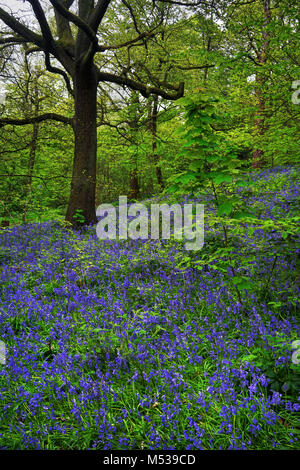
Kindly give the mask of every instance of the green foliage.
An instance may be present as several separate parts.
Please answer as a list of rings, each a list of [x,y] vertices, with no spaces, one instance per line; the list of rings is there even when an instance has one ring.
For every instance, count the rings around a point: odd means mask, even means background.
[[[289,356],[292,349],[291,342],[288,342],[286,336],[282,334],[277,334],[276,336],[266,335],[267,344],[262,344],[262,346],[253,349],[250,355],[242,357],[242,361],[252,362],[262,371],[269,380],[268,387],[270,391],[280,392],[280,393],[289,397],[294,400],[297,400],[300,387],[300,364],[294,364],[291,358],[287,361],[282,359]]]
[[[249,252],[248,246],[240,242],[243,237],[251,237],[255,229],[260,229],[267,233],[278,233],[281,238],[281,244],[287,246],[288,252],[295,253],[299,232],[298,225],[299,217],[279,213],[276,218],[260,218],[257,207],[250,208],[244,195],[255,195],[259,191],[282,190],[287,182],[286,176],[279,176],[267,182],[265,188],[255,185],[241,168],[241,164],[229,143],[227,148],[214,130],[216,123],[222,121],[222,116],[217,111],[218,101],[205,96],[196,96],[180,100],[185,112],[185,124],[181,131],[183,143],[178,159],[187,169],[170,178],[170,192],[176,194],[187,193],[187,188],[192,189],[195,194],[211,195],[214,205],[215,211],[206,215],[210,229],[217,231],[219,242],[217,246],[215,238],[212,244],[206,241],[205,249],[199,253],[196,259],[190,257],[179,259],[178,267],[193,266],[200,270],[205,269],[207,266],[226,274],[228,286],[237,297],[240,303],[244,304],[248,294],[258,289],[252,279],[253,273],[252,263],[255,255]],[[260,286],[262,300],[268,298],[268,288],[272,279],[274,268],[277,260],[276,251],[271,245],[264,244],[259,247],[260,252],[274,259],[269,276],[265,284]],[[299,299],[294,292],[288,299],[296,306]],[[234,255],[237,247],[235,239],[239,240],[239,258]],[[292,203],[297,205],[297,197]],[[236,188],[242,188],[237,193]],[[297,212],[296,205],[293,210]]]
[[[79,209],[78,208],[75,212],[74,216],[73,217],[77,223],[82,224],[84,224],[85,220],[83,213],[83,210]]]
[[[210,218],[210,223],[220,224],[223,232],[223,246],[217,249],[213,245],[213,253],[208,249],[197,262],[197,268],[201,269],[201,265],[212,263],[215,268],[227,273],[229,267],[231,276],[228,282],[234,288],[241,302],[241,290],[249,288],[251,284],[246,276],[237,275],[235,264],[230,255],[233,248],[229,241],[226,223],[228,218],[243,220],[252,216],[249,210],[245,212],[245,204],[240,196],[236,195],[232,189],[231,183],[236,179],[240,172],[239,168],[240,163],[230,147],[224,150],[218,135],[213,129],[215,124],[222,122],[222,117],[217,110],[218,101],[213,98],[201,95],[187,98],[180,100],[185,110],[185,125],[183,131],[183,145],[179,156],[185,163],[190,162],[188,170],[171,180],[176,184],[170,188],[170,192],[186,192],[187,186],[192,186],[195,192],[200,189],[211,189],[215,204],[217,217]],[[243,184],[245,180],[239,179],[239,183]]]

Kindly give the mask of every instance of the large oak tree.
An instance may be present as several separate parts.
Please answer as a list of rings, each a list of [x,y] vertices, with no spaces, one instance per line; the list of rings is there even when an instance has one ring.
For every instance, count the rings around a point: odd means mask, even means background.
[[[7,117],[0,119],[0,125],[12,124],[21,125],[52,119],[71,125],[75,134],[75,146],[70,198],[67,210],[66,219],[74,225],[78,224],[76,214],[80,213],[87,224],[96,222],[95,205],[97,138],[97,91],[99,83],[108,82],[128,87],[141,93],[146,98],[152,94],[167,99],[174,100],[182,96],[184,87],[183,83],[175,85],[165,82],[144,83],[126,74],[115,74],[113,70],[103,70],[97,64],[96,55],[108,53],[113,50],[137,44],[144,44],[153,37],[162,25],[162,21],[159,17],[161,11],[156,4],[170,3],[175,5],[190,6],[205,4],[206,2],[187,2],[164,0],[150,2],[157,17],[156,22],[144,30],[140,29],[132,6],[134,2],[106,0],[49,0],[54,13],[56,32],[54,34],[47,18],[44,2],[37,0],[26,0],[31,6],[37,24],[35,28],[29,27],[14,14],[0,7],[0,19],[8,28],[0,37],[0,44],[5,47],[25,44],[29,53],[38,52],[43,53],[46,67],[49,71],[63,76],[69,93],[74,97],[74,115],[73,119],[54,113],[41,114],[25,119],[11,119]],[[117,15],[121,6],[128,9],[132,20],[132,28],[136,36],[119,44],[101,44],[101,25],[109,8],[114,8]]]

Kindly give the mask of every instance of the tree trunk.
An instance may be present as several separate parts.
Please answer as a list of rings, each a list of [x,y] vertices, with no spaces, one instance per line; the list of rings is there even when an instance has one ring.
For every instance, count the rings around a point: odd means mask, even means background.
[[[26,191],[26,201],[23,212],[22,217],[22,223],[25,225],[28,211],[32,202],[32,181],[35,163],[38,138],[39,128],[39,123],[33,123],[32,139],[30,143],[30,152],[28,166],[28,173]]]
[[[23,212],[22,217],[22,223],[25,225],[28,211],[31,204],[32,194],[32,182],[35,163],[37,146],[39,134],[39,123],[35,122],[32,128],[32,136],[29,148],[28,174],[26,185],[26,201]],[[34,108],[34,117],[37,117],[39,115],[40,105],[39,89],[38,80],[38,75],[35,79],[34,88],[34,100],[33,104]],[[32,106],[30,103],[28,115],[32,114]]]
[[[28,179],[27,183],[28,185],[27,196],[31,193],[32,189],[32,180],[35,163],[36,152],[37,148],[38,135],[39,131],[39,124],[34,122],[33,127],[32,136],[32,140],[30,144],[30,152],[28,166]]]
[[[75,139],[75,146],[70,198],[66,216],[66,220],[76,227],[97,222],[95,207],[96,179],[97,136],[97,75],[94,67],[90,65],[81,70],[76,70],[74,80],[75,104],[75,121],[74,125]]]
[[[129,200],[137,200],[139,196],[140,192],[139,187],[138,177],[136,168],[133,168],[130,173],[130,188],[129,197],[128,195]]]
[[[163,190],[164,188],[164,183],[163,181],[159,155],[157,153],[157,128],[158,106],[158,96],[154,94],[153,101],[153,106],[151,109],[151,122],[152,144],[152,157],[154,162],[157,180],[159,186],[159,190]]]
[[[129,194],[128,196],[129,200],[137,200],[140,194],[140,191],[138,175],[138,157],[137,153],[133,153],[131,157],[130,174],[130,183]],[[137,109],[139,103],[138,94],[134,92],[131,94],[132,100],[132,104],[136,105],[130,112],[130,117],[131,119],[129,123],[130,135],[130,140],[133,145],[137,146],[138,119],[138,113]]]
[[[28,187],[27,192],[27,196],[29,196],[32,190],[32,180],[35,162],[36,153],[39,131],[39,123],[35,122],[33,125],[32,134],[32,139],[30,143],[30,152],[28,166],[28,179],[27,183]],[[39,90],[38,82],[36,80],[35,84],[34,97],[34,117],[38,117],[40,109],[40,105]]]
[[[209,67],[205,67],[204,70],[204,80],[203,82],[205,89],[207,85],[208,73]],[[209,35],[207,44],[206,49],[208,53],[211,51],[211,45],[212,39]]]

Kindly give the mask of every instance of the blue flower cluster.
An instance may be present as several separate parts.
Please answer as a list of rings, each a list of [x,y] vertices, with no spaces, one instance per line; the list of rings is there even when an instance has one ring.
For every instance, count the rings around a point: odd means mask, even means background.
[[[248,293],[245,305],[241,305],[228,288],[225,274],[213,269],[199,271],[192,266],[178,269],[178,259],[182,253],[182,246],[158,241],[99,241],[93,227],[74,232],[53,222],[15,227],[0,233],[1,248],[0,271],[0,339],[7,345],[6,365],[0,365],[0,446],[9,449],[246,449],[299,448],[296,431],[299,424],[300,397],[272,386],[272,375],[259,363],[261,350],[263,357],[273,357],[273,372],[289,367],[292,352],[288,345],[295,339],[300,338],[300,321],[296,316],[298,305],[291,301],[291,295],[299,297],[299,289],[294,276],[299,248],[283,245],[283,249],[268,253],[260,247],[280,240],[280,234],[254,230],[252,236],[237,240],[236,257],[245,244],[255,252],[248,274],[259,287],[264,284],[273,265],[275,273],[268,286],[268,297],[261,297],[255,289]],[[258,177],[252,193],[246,196],[249,205],[261,209],[259,217],[275,220],[295,212],[295,204],[299,198],[299,185],[291,167],[265,171]],[[285,340],[286,348],[278,349],[273,341],[280,335]],[[215,238],[218,234],[207,226],[205,230]]]

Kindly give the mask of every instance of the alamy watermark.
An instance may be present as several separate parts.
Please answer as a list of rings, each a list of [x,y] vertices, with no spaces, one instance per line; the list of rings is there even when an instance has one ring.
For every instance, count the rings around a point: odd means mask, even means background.
[[[204,204],[175,204],[171,205],[165,204],[151,204],[150,210],[143,203],[136,203],[128,205],[126,196],[119,196],[119,205],[117,208],[110,204],[103,204],[98,207],[96,212],[97,216],[102,218],[98,223],[96,229],[98,238],[102,240],[113,239],[125,240],[128,239],[157,240],[161,238],[166,240],[170,239],[173,233],[174,239],[179,240],[186,239],[185,248],[188,250],[198,250],[202,248],[204,244]],[[128,223],[128,218],[131,219]]]
[[[4,105],[6,100],[6,93],[4,93],[4,92],[0,90],[0,105]]]
[[[291,345],[293,350],[295,350],[292,355],[292,362],[297,365],[300,364],[300,340],[295,340],[297,341],[293,341],[292,345]]]
[[[296,80],[292,82],[292,89],[296,90],[292,95],[292,100],[293,104],[300,104],[300,80]]]
[[[0,340],[0,364],[6,364],[6,347],[4,342]]]

